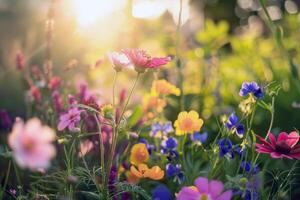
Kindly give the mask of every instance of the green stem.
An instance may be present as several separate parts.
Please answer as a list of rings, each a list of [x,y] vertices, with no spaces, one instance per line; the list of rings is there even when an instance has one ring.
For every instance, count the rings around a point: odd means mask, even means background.
[[[129,94],[129,95],[123,108],[118,121],[117,122],[118,126],[120,122],[123,117],[124,114],[130,101],[131,97],[133,93],[133,91],[134,91],[138,81],[141,74],[142,73],[138,73],[134,83]]]
[[[119,117],[119,119],[114,119],[113,123],[112,142],[109,153],[108,161],[107,166],[106,172],[107,176],[104,183],[107,187],[108,181],[108,179],[110,174],[114,156],[115,152],[116,144],[117,143],[118,131],[119,126],[125,112],[128,106],[134,90],[135,90],[137,83],[141,74],[142,73],[138,73],[133,85],[130,92],[125,104]]]
[[[1,192],[0,199],[4,198],[3,197],[4,192],[5,194],[6,188],[10,174],[11,166],[11,159],[8,164],[8,166],[5,179],[3,187],[3,190]]]
[[[115,108],[115,92],[116,82],[118,73],[116,70],[113,81],[113,86],[112,90],[113,94],[112,94],[113,108]]]
[[[104,150],[105,152],[104,145],[102,135],[102,131],[100,122],[96,114],[94,114],[94,118],[96,122],[98,128],[99,134],[99,141],[100,155],[101,159],[100,157],[100,163],[102,174],[102,181],[103,187],[106,187],[106,178],[107,180],[106,176],[105,167],[105,163]]]
[[[180,0],[180,4],[179,11],[178,21],[176,29],[176,65],[178,69],[178,77],[179,87],[181,91],[180,98],[180,109],[182,112],[185,108],[185,103],[183,85],[184,80],[182,69],[182,63],[180,55],[180,38],[182,19],[182,6],[183,2],[184,1]]]
[[[272,100],[270,114],[271,114],[271,118],[267,134],[264,139],[267,139],[272,128],[274,121],[274,108],[275,102],[275,98],[273,95]],[[260,153],[258,153],[254,160],[253,165],[255,165],[259,157]]]
[[[13,165],[16,176],[18,186],[22,186],[21,178],[20,177],[19,170],[15,162],[13,162]]]

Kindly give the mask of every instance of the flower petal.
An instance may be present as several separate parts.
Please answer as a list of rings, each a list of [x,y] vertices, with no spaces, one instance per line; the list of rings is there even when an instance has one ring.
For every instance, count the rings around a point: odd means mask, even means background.
[[[210,182],[209,185],[209,189],[211,196],[212,194],[213,199],[217,197],[219,195],[220,195],[223,189],[223,183],[220,181],[216,181],[214,180]]]
[[[202,193],[206,193],[210,191],[208,191],[209,189],[209,182],[207,178],[202,177],[198,177],[195,181],[195,183],[194,181],[195,185],[201,194]]]
[[[232,196],[232,191],[227,191],[225,192],[215,199],[216,200],[230,200]]]
[[[286,142],[290,147],[294,147],[298,142],[299,140],[299,136],[298,132],[295,131],[291,132],[288,136],[288,138]]]

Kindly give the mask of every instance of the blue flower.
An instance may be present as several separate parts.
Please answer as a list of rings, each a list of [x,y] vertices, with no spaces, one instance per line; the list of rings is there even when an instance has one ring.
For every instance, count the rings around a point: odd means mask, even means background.
[[[160,123],[156,123],[151,126],[150,136],[153,137],[159,137],[168,135],[168,133],[174,132],[174,130],[172,126],[172,123],[171,122],[167,122],[162,124]]]
[[[222,138],[224,139],[220,139],[218,142],[219,149],[219,153],[220,157],[224,157],[225,156],[231,158],[229,159],[233,159],[234,155],[234,152],[233,145],[230,139],[226,138]]]
[[[171,193],[169,189],[164,185],[159,185],[155,187],[152,191],[152,200],[172,200],[173,198]]]
[[[233,130],[237,135],[237,136],[241,138],[245,132],[245,130],[244,125],[243,125],[237,122],[239,121],[239,120],[235,113],[232,113],[229,117],[226,123],[225,124],[226,128],[230,130]]]
[[[206,133],[205,131],[202,135],[200,132],[195,132],[197,133],[192,134],[190,137],[191,140],[197,144],[200,145],[205,142],[206,142],[208,135],[207,131]]]
[[[264,95],[263,89],[255,82],[254,81],[252,82],[245,82],[242,84],[242,88],[240,90],[239,95],[243,97],[248,96],[246,95],[251,94],[257,98],[262,98]]]
[[[176,160],[178,157],[178,153],[176,149],[178,145],[178,143],[176,139],[177,138],[170,137],[166,139],[164,139],[161,143],[161,153],[167,155],[167,159],[170,161],[171,161],[175,158]]]
[[[166,166],[166,176],[167,178],[174,177],[174,181],[180,183],[183,181],[184,177],[182,169],[180,164],[172,165],[174,164],[168,163]]]
[[[235,113],[232,113],[229,117],[226,123],[225,124],[225,125],[227,129],[231,129],[235,127],[238,123],[238,118]]]
[[[178,144],[177,140],[175,139],[177,138],[170,137],[166,139],[161,142],[161,146],[164,148],[171,150],[173,150],[177,148]]]
[[[151,152],[155,150],[155,146],[154,145],[150,145],[146,139],[142,138],[140,138],[139,141],[140,143],[144,143],[145,144],[147,149],[150,155],[151,154],[153,153]]]
[[[243,161],[240,165],[240,169],[251,175],[255,175],[255,174],[259,173],[260,169],[259,169],[258,165],[251,166],[253,165],[251,163],[247,161]]]

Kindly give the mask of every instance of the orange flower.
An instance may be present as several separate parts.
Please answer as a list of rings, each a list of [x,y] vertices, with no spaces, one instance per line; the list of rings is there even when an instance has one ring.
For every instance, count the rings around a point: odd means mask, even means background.
[[[140,178],[135,175],[130,171],[126,171],[125,173],[126,179],[128,183],[135,184],[139,182]]]
[[[184,111],[184,112],[179,113],[177,120],[175,121],[174,125],[176,129],[176,135],[183,135],[188,133],[192,134],[197,131],[201,131],[200,130],[203,125],[203,121],[200,117],[199,119],[199,114],[195,111],[191,110],[193,111],[188,112]]]
[[[140,164],[148,161],[149,157],[148,149],[144,143],[138,143],[133,146],[131,150],[130,159],[131,164],[136,165],[136,166]]]
[[[139,178],[149,178],[155,180],[159,180],[163,178],[164,176],[164,172],[160,167],[156,166],[153,167],[149,169],[147,165],[145,164],[139,164],[137,169],[135,166],[131,166],[130,170],[132,174]]]

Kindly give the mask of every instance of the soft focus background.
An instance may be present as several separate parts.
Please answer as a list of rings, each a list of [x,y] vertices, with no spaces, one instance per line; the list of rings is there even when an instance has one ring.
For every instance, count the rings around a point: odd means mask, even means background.
[[[180,26],[178,20],[180,0],[69,0],[0,0],[0,108],[8,110],[11,116],[26,116],[25,95],[24,90],[29,87],[21,79],[22,74],[16,68],[15,59],[17,52],[23,51],[26,61],[26,69],[36,65],[42,69],[47,50],[45,28],[49,11],[49,6],[54,18],[51,52],[54,73],[62,76],[64,84],[76,84],[83,81],[90,83],[92,88],[98,93],[103,102],[110,100],[108,91],[111,87],[112,69],[106,57],[107,52],[127,48],[141,48],[147,50],[150,55],[175,55],[177,50],[182,59],[183,89],[186,98],[185,109],[193,108],[198,110],[212,128],[216,128],[216,117],[222,114],[228,114],[236,108],[240,99],[238,92],[242,82],[255,80],[264,86],[273,81],[282,85],[282,90],[276,101],[276,108],[274,128],[280,130],[300,129],[299,125],[300,92],[298,70],[300,59],[300,16],[299,12],[300,2],[295,0],[276,0],[268,1],[267,6],[271,19],[283,28],[283,40],[289,60],[276,43],[264,21],[265,17],[257,0],[189,0],[184,0]],[[164,78],[180,86],[180,73],[174,61],[168,67],[154,75]],[[254,123],[258,132],[265,132],[268,125],[269,117],[262,114]],[[140,84],[140,96],[136,97],[135,101],[141,101],[143,92],[148,92],[151,83],[147,76],[152,77],[153,73],[149,73],[144,79],[145,84]],[[129,71],[118,84],[126,87],[132,75]],[[175,112],[179,107],[174,100],[174,106],[167,111],[172,120]]]

